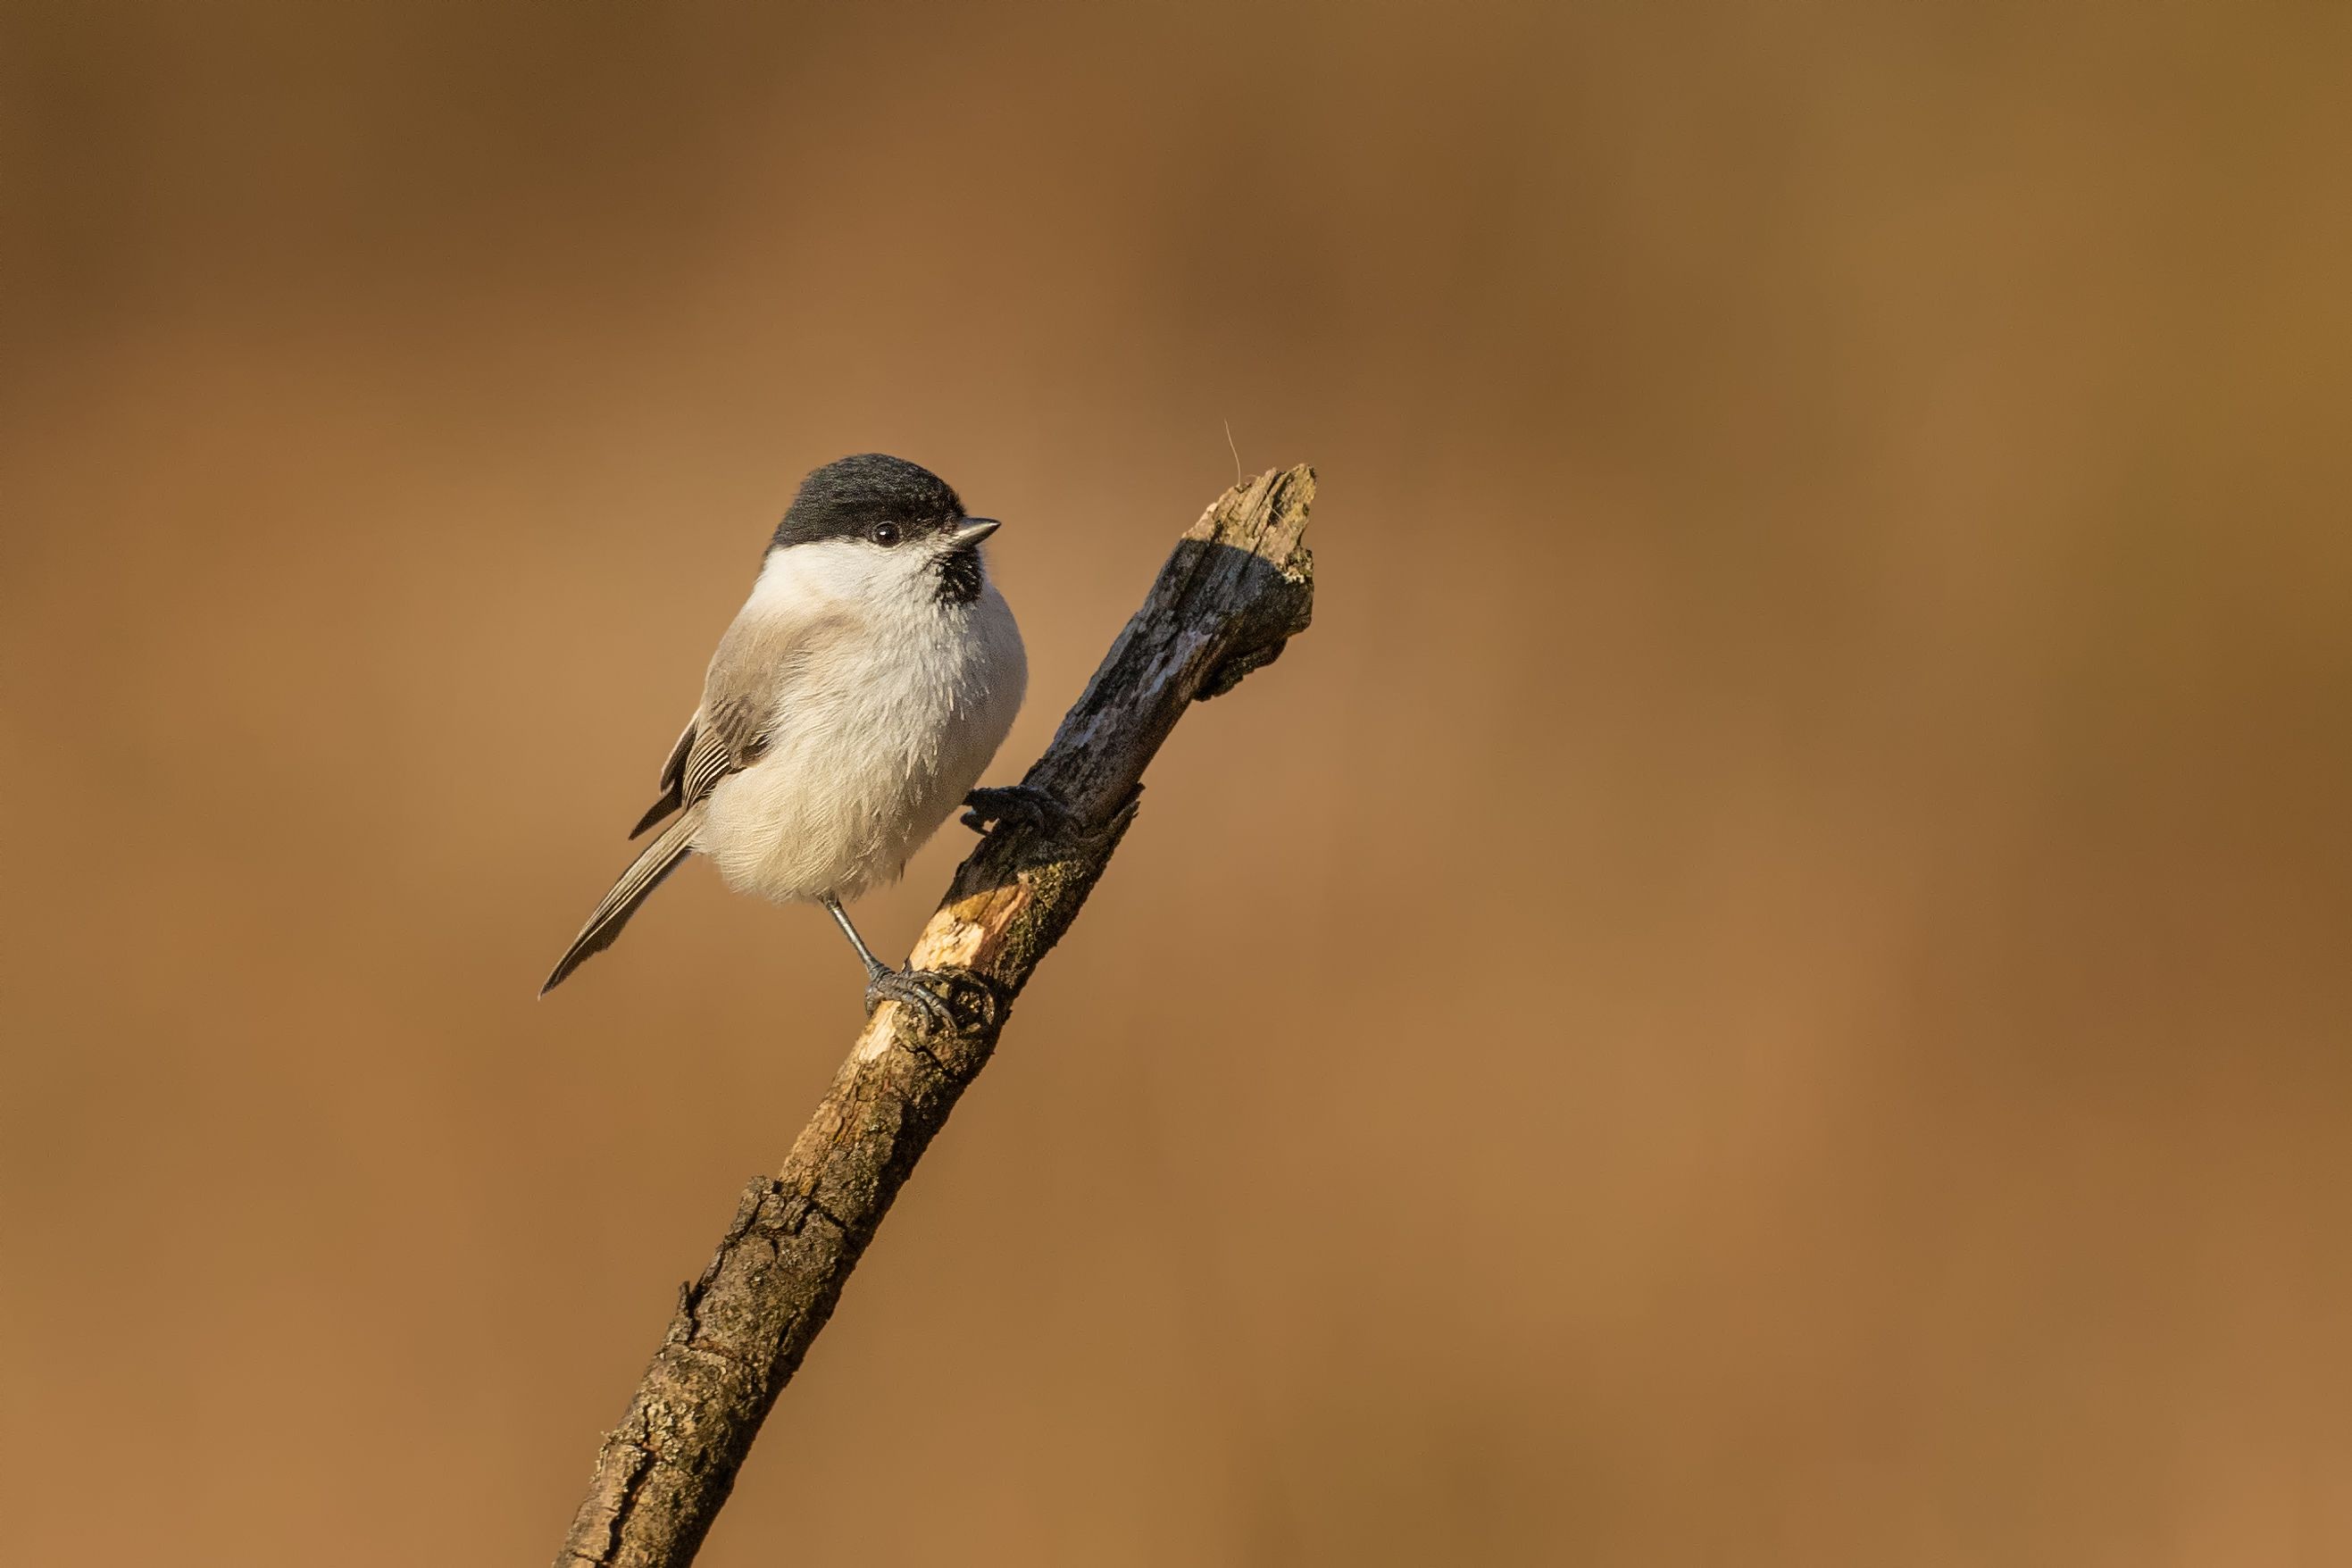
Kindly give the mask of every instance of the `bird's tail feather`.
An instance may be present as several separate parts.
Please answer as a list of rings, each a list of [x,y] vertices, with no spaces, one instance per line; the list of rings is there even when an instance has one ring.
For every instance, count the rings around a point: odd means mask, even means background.
[[[590,957],[612,944],[631,915],[665,877],[689,853],[691,841],[706,813],[700,802],[676,817],[639,855],[604,898],[541,987],[542,997]]]

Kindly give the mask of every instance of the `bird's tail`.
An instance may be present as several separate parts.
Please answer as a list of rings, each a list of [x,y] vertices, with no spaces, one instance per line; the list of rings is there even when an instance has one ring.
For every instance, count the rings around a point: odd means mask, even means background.
[[[612,944],[634,911],[658,884],[689,854],[691,838],[701,825],[707,808],[699,802],[681,814],[649,843],[601,901],[543,984],[539,994],[543,996],[586,960]]]

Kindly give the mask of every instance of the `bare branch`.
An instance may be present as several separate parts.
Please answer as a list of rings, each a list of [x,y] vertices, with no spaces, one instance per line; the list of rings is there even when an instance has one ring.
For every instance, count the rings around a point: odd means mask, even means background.
[[[965,861],[911,953],[913,965],[954,973],[955,1035],[922,1037],[897,1004],[886,1003],[870,1020],[776,1177],[754,1180],[701,1278],[681,1289],[679,1306],[622,1423],[604,1442],[591,1487],[557,1560],[557,1568],[677,1568],[690,1562],[725,1500],[763,1418],[831,1314],[844,1284],[917,1161],[992,1053],[1013,1000],[1074,920],[1131,819],[1144,770],[1192,700],[1223,695],[1309,624],[1312,562],[1302,542],[1315,477],[1303,467],[1263,475],[1223,496],[1187,532],[1025,782],[1069,808],[1073,826],[1058,833],[1026,823],[997,826]]]

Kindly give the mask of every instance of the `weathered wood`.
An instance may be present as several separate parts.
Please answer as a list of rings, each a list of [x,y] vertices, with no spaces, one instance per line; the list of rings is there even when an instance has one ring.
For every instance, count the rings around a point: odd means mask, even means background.
[[[1131,818],[1142,772],[1190,703],[1225,692],[1308,625],[1312,562],[1302,542],[1315,477],[1306,467],[1265,474],[1226,493],[1190,529],[1024,784],[1046,791],[1073,813],[1075,829],[1053,837],[1031,826],[999,825],[964,862],[910,956],[917,967],[951,972],[957,1032],[923,1037],[895,1003],[875,1013],[776,1176],[753,1181],[702,1277],[681,1289],[678,1308],[623,1422],[603,1443],[592,1484],[556,1562],[559,1568],[677,1568],[692,1561],[767,1413],[832,1312],[845,1282],[925,1148],[992,1053],[1013,1000],[1075,918]]]

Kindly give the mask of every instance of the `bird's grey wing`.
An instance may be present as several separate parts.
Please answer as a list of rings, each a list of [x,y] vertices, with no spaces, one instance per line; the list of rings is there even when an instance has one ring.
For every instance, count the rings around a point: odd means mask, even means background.
[[[661,776],[664,792],[628,835],[633,840],[668,816],[700,800],[721,779],[757,760],[766,744],[765,728],[773,706],[755,704],[744,694],[729,694],[699,710],[684,731]]]
[[[721,641],[706,679],[703,700],[662,770],[663,795],[632,834],[633,838],[662,818],[676,814],[602,900],[542,987],[541,994],[563,980],[585,959],[611,945],[639,904],[690,852],[706,812],[705,798],[723,778],[755,763],[766,749],[773,719],[790,704],[792,689],[848,623],[821,615],[795,619],[740,616]]]
[[[630,831],[628,837],[634,839],[667,816],[678,810],[683,803],[680,783],[684,764],[696,740],[699,712],[689,720],[664,764],[657,781],[661,795]]]
[[[729,774],[749,766],[765,751],[770,726],[796,678],[824,643],[840,634],[846,624],[841,617],[823,615],[803,617],[740,616],[722,638],[707,673],[703,701],[672,751],[659,781],[664,792],[630,833],[633,839],[672,813],[692,806]]]
[[[698,711],[697,717],[689,719],[667,759],[658,779],[659,787],[674,793],[677,788],[683,767],[696,738]]]
[[[630,835],[634,839],[664,817],[672,817],[601,901],[541,988],[543,996],[588,958],[610,946],[644,900],[691,851],[705,813],[703,800],[719,780],[755,760],[766,745],[765,726],[774,706],[759,706],[747,690],[726,690],[714,696],[707,684],[705,702],[680,738],[664,769],[665,793]]]

